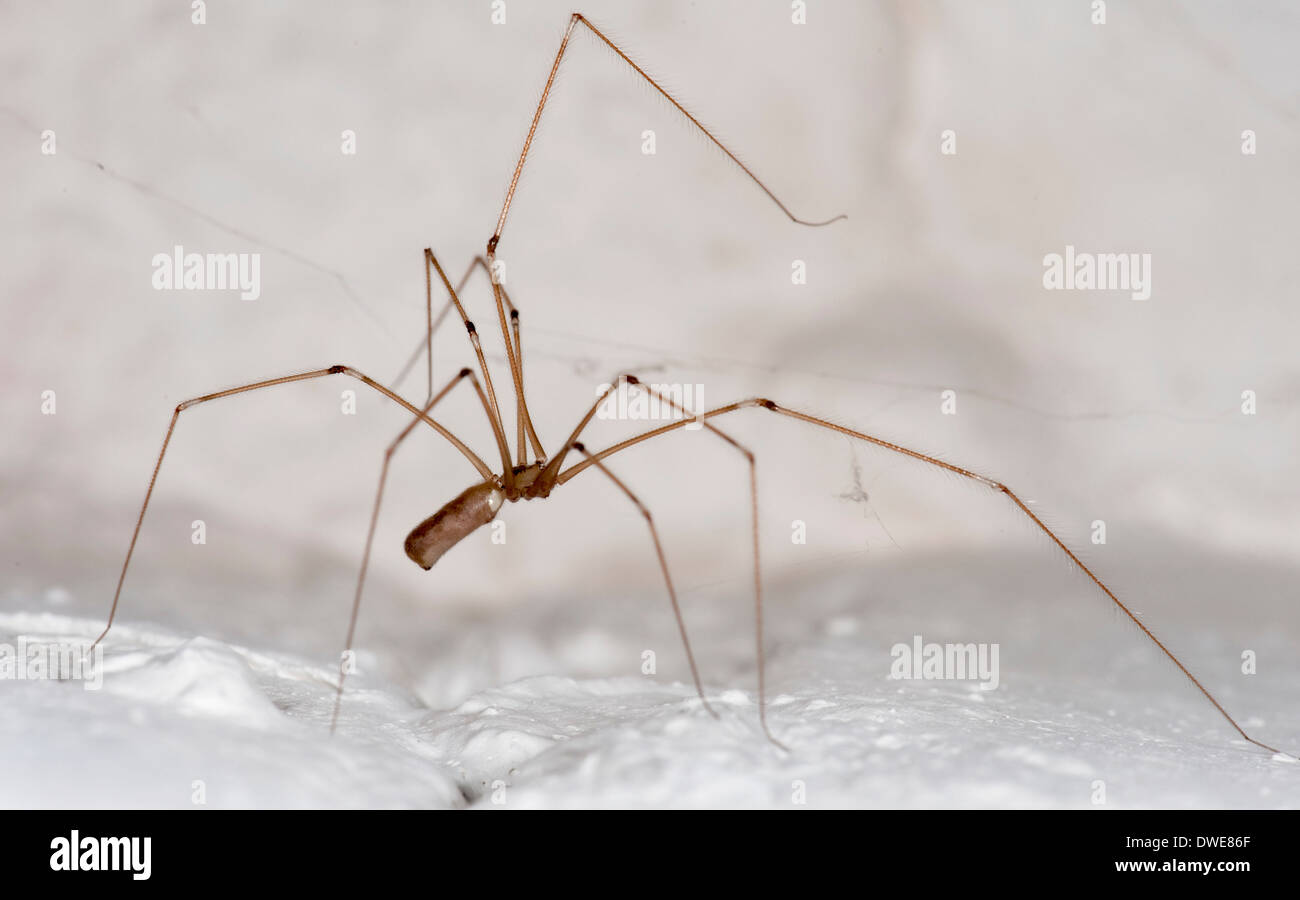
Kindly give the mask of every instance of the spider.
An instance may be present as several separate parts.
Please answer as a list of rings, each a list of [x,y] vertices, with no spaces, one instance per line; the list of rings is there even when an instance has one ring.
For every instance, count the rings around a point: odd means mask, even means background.
[[[542,500],[586,470],[598,471],[635,505],[647,523],[696,690],[706,712],[718,717],[706,698],[663,548],[651,513],[634,492],[607,466],[607,460],[625,449],[687,426],[702,427],[738,451],[749,464],[758,714],[763,734],[783,750],[767,723],[762,589],[755,456],[752,450],[717,427],[713,420],[744,410],[760,410],[844,435],[982,484],[1018,508],[1180,670],[1244,740],[1273,753],[1281,752],[1249,735],[1181,661],[1008,486],[974,471],[757,396],[694,413],[638,379],[634,373],[624,373],[603,391],[555,452],[548,455],[533,425],[526,400],[519,311],[494,275],[496,256],[519,180],[562,60],[578,27],[586,29],[643,79],[732,161],[794,224],[815,227],[829,225],[844,216],[814,222],[797,217],[732,151],[584,15],[574,12],[565,31],[508,186],[502,208],[484,254],[474,259],[459,286],[479,267],[491,278],[499,331],[504,342],[515,405],[516,432],[513,458],[498,398],[485,358],[479,333],[433,250],[424,249],[427,330],[414,361],[422,351],[427,360],[428,398],[421,408],[351,366],[336,365],[246,384],[183,401],[173,410],[125,557],[106,624],[92,646],[105,639],[116,615],[125,579],[162,463],[181,413],[200,404],[261,389],[335,375],[352,377],[406,409],[413,418],[386,447],[357,581],[331,720],[331,732],[336,728],[375,531],[391,460],[397,448],[419,425],[433,429],[472,465],[480,479],[414,528],[405,540],[405,554],[426,571],[470,534],[494,520],[506,502]],[[622,384],[643,391],[682,414],[681,418],[594,452],[581,441],[582,433],[610,394]],[[501,466],[499,473],[429,413],[462,383],[471,386],[491,426]],[[433,333],[452,307],[459,316],[476,357],[477,369],[464,367],[438,391],[433,391],[432,346]],[[435,323],[432,301],[434,272],[451,300]]]

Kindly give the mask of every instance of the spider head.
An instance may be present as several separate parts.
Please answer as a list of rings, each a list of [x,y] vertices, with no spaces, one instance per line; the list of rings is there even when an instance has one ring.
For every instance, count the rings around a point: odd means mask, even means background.
[[[449,550],[474,530],[492,521],[504,502],[505,495],[495,481],[486,481],[471,487],[446,504],[436,513],[418,525],[405,539],[406,555],[427,571]]]

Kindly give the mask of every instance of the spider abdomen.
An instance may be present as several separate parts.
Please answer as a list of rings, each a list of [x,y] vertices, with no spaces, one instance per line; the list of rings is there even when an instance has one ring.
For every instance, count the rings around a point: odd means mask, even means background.
[[[486,481],[469,488],[443,506],[440,510],[414,528],[405,540],[405,553],[425,570],[429,569],[449,550],[474,530],[492,521],[504,502],[505,495],[495,482]]]

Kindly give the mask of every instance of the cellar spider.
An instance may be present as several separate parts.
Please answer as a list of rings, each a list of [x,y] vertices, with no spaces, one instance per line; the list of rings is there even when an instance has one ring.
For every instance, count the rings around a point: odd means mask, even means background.
[[[493,275],[496,255],[525,162],[566,50],[578,26],[585,28],[650,85],[733,162],[793,223],[809,226],[827,225],[843,216],[817,222],[800,219],[704,125],[581,13],[574,13],[569,20],[512,175],[494,231],[483,254],[472,262],[459,286],[479,267],[490,277],[515,403],[516,436],[513,462],[503,417],[477,330],[434,252],[425,249],[427,331],[421,346],[427,360],[428,396],[421,408],[351,366],[337,365],[247,384],[185,400],[174,408],[128,548],[105,627],[92,646],[99,645],[112,627],[128,569],[165,454],[181,413],[199,404],[271,387],[335,375],[351,377],[403,407],[413,416],[385,450],[355,591],[331,719],[331,733],[337,722],[378,517],[394,451],[421,424],[433,429],[470,463],[480,479],[411,531],[405,542],[406,555],[426,570],[470,533],[492,521],[505,503],[543,499],[588,469],[600,473],[639,510],[646,521],[697,693],[706,712],[718,717],[706,698],[661,542],[652,515],[630,487],[609,468],[606,461],[623,450],[692,424],[702,427],[741,453],[748,465],[753,557],[753,583],[759,724],[768,740],[780,747],[767,723],[762,591],[755,454],[711,421],[745,409],[761,410],[862,441],[980,483],[1010,501],[1181,671],[1244,740],[1273,753],[1281,752],[1249,735],[1186,666],[1012,490],[998,481],[943,460],[755,396],[694,414],[626,372],[601,393],[553,455],[548,455],[534,427],[526,402],[519,311]],[[602,404],[621,383],[645,391],[683,415],[679,420],[641,433],[593,453],[579,438]],[[464,327],[477,360],[477,369],[463,368],[439,391],[433,391],[432,338],[437,325],[432,316],[433,272],[437,275]],[[429,415],[435,406],[464,382],[470,384],[491,426],[502,467],[499,474],[450,430]],[[577,460],[565,469],[571,453]]]

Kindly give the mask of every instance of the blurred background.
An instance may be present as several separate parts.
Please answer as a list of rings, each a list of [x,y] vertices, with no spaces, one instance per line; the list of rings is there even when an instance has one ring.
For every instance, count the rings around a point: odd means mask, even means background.
[[[577,29],[525,170],[498,253],[522,317],[529,403],[547,448],[559,443],[613,374],[702,386],[707,406],[757,394],[1002,479],[1021,495],[1217,689],[1293,745],[1300,730],[1278,713],[1294,681],[1300,505],[1295,227],[1300,119],[1296,11],[1281,3],[1110,4],[1102,25],[1086,3],[809,3],[801,25],[787,3],[590,3],[580,8],[707,125],[800,217],[848,216],[824,229],[795,226],[722,154],[585,29]],[[551,2],[491,2],[322,6],[301,2],[209,4],[202,26],[178,3],[8,5],[0,61],[8,89],[0,108],[5,253],[0,304],[0,528],[5,610],[103,618],[172,407],[183,399],[247,382],[342,363],[394,384],[425,327],[421,249],[431,246],[454,278],[486,244],[571,7]],[[884,676],[890,646],[919,632],[938,640],[1002,641],[1006,688],[1056,677],[1067,696],[1129,685],[1116,672],[1153,687],[1149,725],[1162,734],[1162,690],[1187,703],[1198,738],[1227,743],[1234,735],[1018,511],[978,485],[811,427],[751,409],[717,423],[758,452],[763,560],[778,668],[782,648],[851,620],[868,681]],[[384,446],[408,421],[394,404],[336,376],[202,405],[181,416],[126,583],[119,618],[329,662],[340,649]],[[357,639],[378,665],[434,708],[524,674],[638,675],[641,647],[657,647],[663,678],[688,680],[644,520],[599,474],[582,475],[544,502],[507,507],[505,546],[479,531],[426,574],[401,553],[406,532],[477,478],[435,434],[416,432],[394,459]],[[655,513],[708,683],[752,690],[747,471],[738,454],[706,433],[676,433],[608,461]],[[261,295],[153,290],[151,259],[178,244],[190,252],[261,253]],[[1044,290],[1043,256],[1065,249],[1151,254],[1152,293]],[[477,275],[465,294],[504,398],[510,382],[487,283]],[[434,414],[496,466],[489,429],[468,391]],[[435,382],[473,361],[461,328],[450,322],[434,345]],[[584,438],[597,448],[641,429],[641,423],[595,421]],[[398,387],[418,404],[428,388],[420,365]],[[1245,648],[1270,660],[1252,680],[1238,674]],[[809,683],[794,665],[774,674],[776,692]],[[343,390],[357,391],[356,415],[341,413]],[[1257,414],[1242,414],[1242,391],[1256,392]],[[807,544],[791,543],[793,521],[807,523]],[[191,522],[202,519],[207,544],[191,544]],[[356,155],[340,152],[344,130],[356,132]],[[42,392],[56,392],[57,413],[42,414]],[[1093,521],[1105,521],[1107,543],[1091,543]],[[956,415],[942,413],[942,392],[955,391]]]

